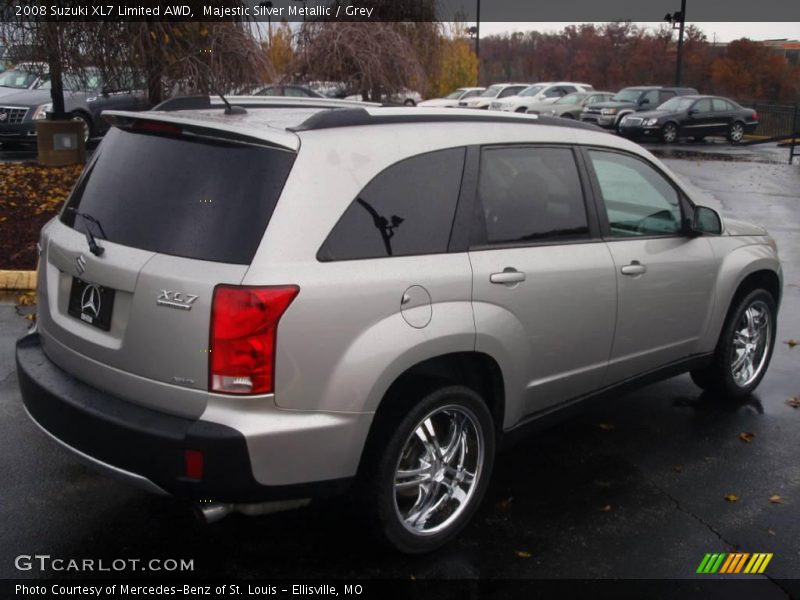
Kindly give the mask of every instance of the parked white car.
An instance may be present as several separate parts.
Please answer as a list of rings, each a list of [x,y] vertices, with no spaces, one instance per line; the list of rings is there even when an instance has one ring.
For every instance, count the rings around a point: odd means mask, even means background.
[[[463,87],[456,90],[450,94],[442,98],[434,98],[418,103],[418,106],[431,108],[456,107],[459,105],[459,101],[462,101],[479,96],[487,88],[481,87]]]
[[[503,111],[524,113],[531,109],[541,111],[542,105],[548,105],[569,94],[577,92],[584,92],[593,90],[592,86],[584,83],[566,82],[544,82],[531,85],[515,95],[497,99],[491,102],[490,109]]]
[[[502,84],[495,84],[491,86],[478,96],[464,100],[459,101],[458,106],[463,108],[482,109],[488,109],[491,103],[495,100],[516,95],[529,86],[529,84],[519,83],[506,83]]]

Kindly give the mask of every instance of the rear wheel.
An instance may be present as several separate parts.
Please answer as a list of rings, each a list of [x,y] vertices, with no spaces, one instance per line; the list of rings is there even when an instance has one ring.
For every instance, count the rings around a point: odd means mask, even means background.
[[[662,139],[664,143],[674,143],[676,140],[677,142],[678,134],[677,124],[670,122],[665,124],[662,130]]]
[[[78,122],[82,123],[82,131],[83,141],[86,142],[90,139],[92,131],[92,127],[89,118],[85,115],[81,113],[73,113],[72,120]]]
[[[384,420],[368,451],[375,453],[363,472],[366,510],[372,523],[372,531],[398,550],[408,553],[419,553],[434,550],[454,538],[472,518],[487,488],[494,458],[495,442],[493,421],[487,406],[477,393],[465,386],[447,386],[432,391],[403,411],[396,411],[400,418]],[[382,445],[376,440],[388,440]]]
[[[412,107],[416,106],[416,104],[414,100],[409,98],[404,101],[404,105],[407,106]]]
[[[755,289],[742,298],[730,313],[721,333],[715,352],[712,365],[706,369],[691,372],[692,379],[699,387],[735,399],[743,398],[751,393],[758,386],[766,371],[770,361],[775,339],[776,308],[775,301],[771,294],[763,289]]]
[[[728,135],[727,137],[730,143],[735,144],[741,142],[744,136],[744,124],[738,121],[732,123],[729,129]]]
[[[564,118],[569,119],[575,120],[576,117],[571,113],[567,112],[560,115],[560,116]]]

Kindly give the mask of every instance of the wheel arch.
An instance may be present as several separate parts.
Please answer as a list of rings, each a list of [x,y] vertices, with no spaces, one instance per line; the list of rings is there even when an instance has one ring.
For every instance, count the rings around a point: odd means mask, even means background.
[[[740,299],[755,289],[764,288],[773,295],[778,308],[780,304],[782,291],[782,276],[779,264],[776,259],[762,258],[743,265],[741,263],[749,253],[741,252],[743,250],[751,250],[759,246],[747,246],[733,253],[729,259],[731,263],[722,267],[720,277],[717,282],[717,307],[708,328],[702,350],[711,351],[716,347],[721,331]],[[734,268],[738,273],[738,277],[725,280],[725,271],[730,273]]]
[[[437,388],[449,385],[463,385],[478,393],[486,403],[493,418],[497,435],[501,435],[505,413],[505,384],[502,372],[496,360],[487,354],[475,351],[463,351],[444,354],[425,359],[409,367],[393,380],[378,405],[366,440],[365,449],[368,449],[375,440],[375,434],[380,431],[386,422],[402,415],[407,405],[409,396],[420,397]]]

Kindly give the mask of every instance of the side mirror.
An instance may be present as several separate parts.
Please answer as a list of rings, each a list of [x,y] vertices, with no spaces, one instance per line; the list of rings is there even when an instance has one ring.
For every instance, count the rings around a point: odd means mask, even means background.
[[[639,105],[642,106],[650,103],[650,100],[647,98],[642,98],[644,99],[640,100]]]
[[[101,94],[102,96],[107,97],[111,94],[112,90],[107,86],[103,86],[101,90]]]
[[[722,221],[720,215],[713,209],[703,206],[696,206],[694,212],[693,219],[691,225],[691,231],[699,235],[706,233],[718,235],[722,233]]]
[[[690,109],[688,113],[691,116],[693,116],[699,113],[700,112],[698,109],[694,108],[692,109]]]

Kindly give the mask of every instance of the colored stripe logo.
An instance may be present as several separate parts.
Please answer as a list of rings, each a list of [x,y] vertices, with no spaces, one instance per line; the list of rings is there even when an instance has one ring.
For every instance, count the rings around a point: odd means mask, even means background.
[[[773,553],[706,553],[696,571],[699,574],[762,574],[773,557]]]

